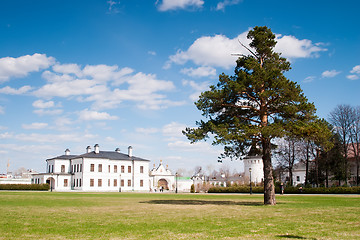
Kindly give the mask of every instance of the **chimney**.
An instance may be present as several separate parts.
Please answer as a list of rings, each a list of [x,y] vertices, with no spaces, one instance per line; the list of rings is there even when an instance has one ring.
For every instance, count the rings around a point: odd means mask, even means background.
[[[115,151],[115,152],[120,153],[120,148],[116,148]]]
[[[86,151],[88,153],[92,152],[91,151],[91,147],[89,146],[87,146]]]
[[[99,154],[100,150],[99,152],[99,145],[97,144],[95,144],[94,149],[95,154]]]
[[[128,148],[128,156],[131,157],[132,157],[132,148],[130,145]]]
[[[65,150],[65,155],[68,155],[66,156],[70,155],[70,150],[68,149]]]

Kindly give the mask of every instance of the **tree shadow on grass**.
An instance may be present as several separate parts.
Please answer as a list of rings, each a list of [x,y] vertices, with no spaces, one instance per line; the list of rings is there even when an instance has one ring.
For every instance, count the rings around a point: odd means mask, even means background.
[[[294,235],[288,235],[284,234],[286,235],[276,235],[276,237],[290,239],[307,239],[316,240],[316,238],[308,238],[300,236]]]
[[[261,206],[265,205],[261,202],[245,202],[225,201],[214,201],[196,200],[152,200],[148,201],[141,202],[139,203],[157,204],[161,204],[180,205],[231,205],[250,206]]]

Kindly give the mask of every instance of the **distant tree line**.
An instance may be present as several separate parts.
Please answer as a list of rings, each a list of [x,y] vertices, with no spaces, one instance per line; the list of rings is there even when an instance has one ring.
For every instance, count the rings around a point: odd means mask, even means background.
[[[295,164],[301,162],[306,163],[306,172],[305,185],[322,186],[329,187],[331,181],[336,181],[338,186],[345,185],[359,186],[360,182],[359,175],[359,160],[360,138],[360,106],[343,105],[339,105],[329,114],[328,121],[321,120],[323,125],[326,125],[329,131],[321,133],[315,138],[309,138],[305,136],[301,137],[287,136],[277,142],[277,148],[273,151],[278,167],[278,172],[286,170],[289,174],[289,185],[293,185],[293,172]],[[351,172],[351,169],[355,170],[355,172]]]

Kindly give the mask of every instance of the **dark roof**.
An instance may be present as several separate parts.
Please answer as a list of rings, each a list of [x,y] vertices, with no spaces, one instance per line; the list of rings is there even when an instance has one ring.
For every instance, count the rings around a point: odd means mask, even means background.
[[[77,157],[77,155],[62,155],[60,156],[59,156],[48,159],[46,160],[51,160],[60,159],[67,160]]]
[[[103,158],[111,160],[128,160],[147,161],[151,161],[146,159],[145,159],[132,156],[133,157],[129,157],[127,154],[121,153],[114,151],[100,151],[99,153],[95,153],[93,150],[92,152],[83,154],[82,155],[78,155],[71,158]]]

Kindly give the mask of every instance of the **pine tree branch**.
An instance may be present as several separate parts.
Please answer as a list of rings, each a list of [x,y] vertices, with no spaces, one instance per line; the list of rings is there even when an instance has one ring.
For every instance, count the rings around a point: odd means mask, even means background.
[[[246,46],[243,44],[242,43],[238,38],[238,41],[242,47],[243,47],[251,53],[254,57],[260,61],[259,57],[252,51]]]

